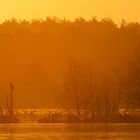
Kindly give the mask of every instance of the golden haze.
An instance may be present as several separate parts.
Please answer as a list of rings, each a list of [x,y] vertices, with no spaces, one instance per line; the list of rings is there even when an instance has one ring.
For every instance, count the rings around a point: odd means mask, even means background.
[[[87,19],[89,19],[94,16],[96,16],[99,18],[105,17],[109,17],[113,19],[115,22],[120,23],[122,19],[124,19],[130,22],[131,21],[140,21],[140,17],[138,13],[140,12],[139,8],[140,4],[139,0],[88,0],[39,0],[6,0],[2,1],[2,0],[0,2],[0,13],[1,15],[0,20],[3,21],[6,19],[11,19],[9,18],[14,17],[18,19],[25,19],[30,20],[36,18],[45,18],[48,16],[55,16],[59,18],[64,18],[64,17],[72,20],[76,17],[83,17]]]

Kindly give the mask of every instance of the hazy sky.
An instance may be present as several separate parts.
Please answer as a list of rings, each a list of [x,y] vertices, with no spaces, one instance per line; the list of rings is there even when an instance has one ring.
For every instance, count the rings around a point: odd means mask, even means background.
[[[121,19],[126,19],[126,21],[139,21],[140,23],[140,0],[0,0],[0,21],[2,21],[5,19],[13,17],[24,19],[40,18],[44,18],[47,16],[56,16],[60,18],[67,17],[65,18],[74,19],[72,18],[81,16],[85,18],[90,18],[94,16],[96,16],[100,19],[102,17],[110,17],[117,22],[121,22]]]

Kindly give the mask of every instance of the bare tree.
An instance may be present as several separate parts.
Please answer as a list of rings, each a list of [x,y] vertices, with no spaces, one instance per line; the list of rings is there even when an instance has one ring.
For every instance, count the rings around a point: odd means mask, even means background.
[[[80,119],[80,112],[82,101],[82,94],[81,89],[82,89],[81,85],[81,81],[82,77],[80,74],[80,69],[79,64],[75,61],[77,60],[74,60],[69,64],[68,69],[65,76],[65,83],[64,90],[65,94],[63,98],[65,99],[65,107],[68,106],[70,108],[75,110],[76,112],[77,120],[79,123]]]
[[[7,97],[7,103],[8,113],[9,117],[13,117],[14,113],[13,108],[13,94],[14,86],[11,82],[10,85],[10,92],[8,96]]]

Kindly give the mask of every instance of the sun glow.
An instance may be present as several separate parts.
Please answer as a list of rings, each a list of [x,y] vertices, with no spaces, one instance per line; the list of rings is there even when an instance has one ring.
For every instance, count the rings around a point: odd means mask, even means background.
[[[116,0],[118,1],[112,0],[75,0],[25,0],[0,0],[0,16],[1,14],[0,20],[2,21],[9,18],[14,17],[20,19],[26,19],[28,20],[36,18],[45,18],[48,16],[55,16],[59,18],[64,18],[64,17],[72,20],[76,17],[81,17],[81,16],[87,19],[89,19],[92,17],[96,16],[99,18],[105,17],[109,17],[116,21],[116,22],[120,22],[122,19],[126,19],[128,21],[140,21],[140,17],[138,13],[140,12],[139,8],[140,2],[139,0]]]

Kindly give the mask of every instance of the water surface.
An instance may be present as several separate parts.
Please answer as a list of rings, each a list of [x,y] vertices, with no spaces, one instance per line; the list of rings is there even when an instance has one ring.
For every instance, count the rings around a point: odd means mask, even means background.
[[[16,124],[4,125],[6,124],[0,125],[0,140],[140,140],[140,124],[41,124],[33,123],[27,124]]]

